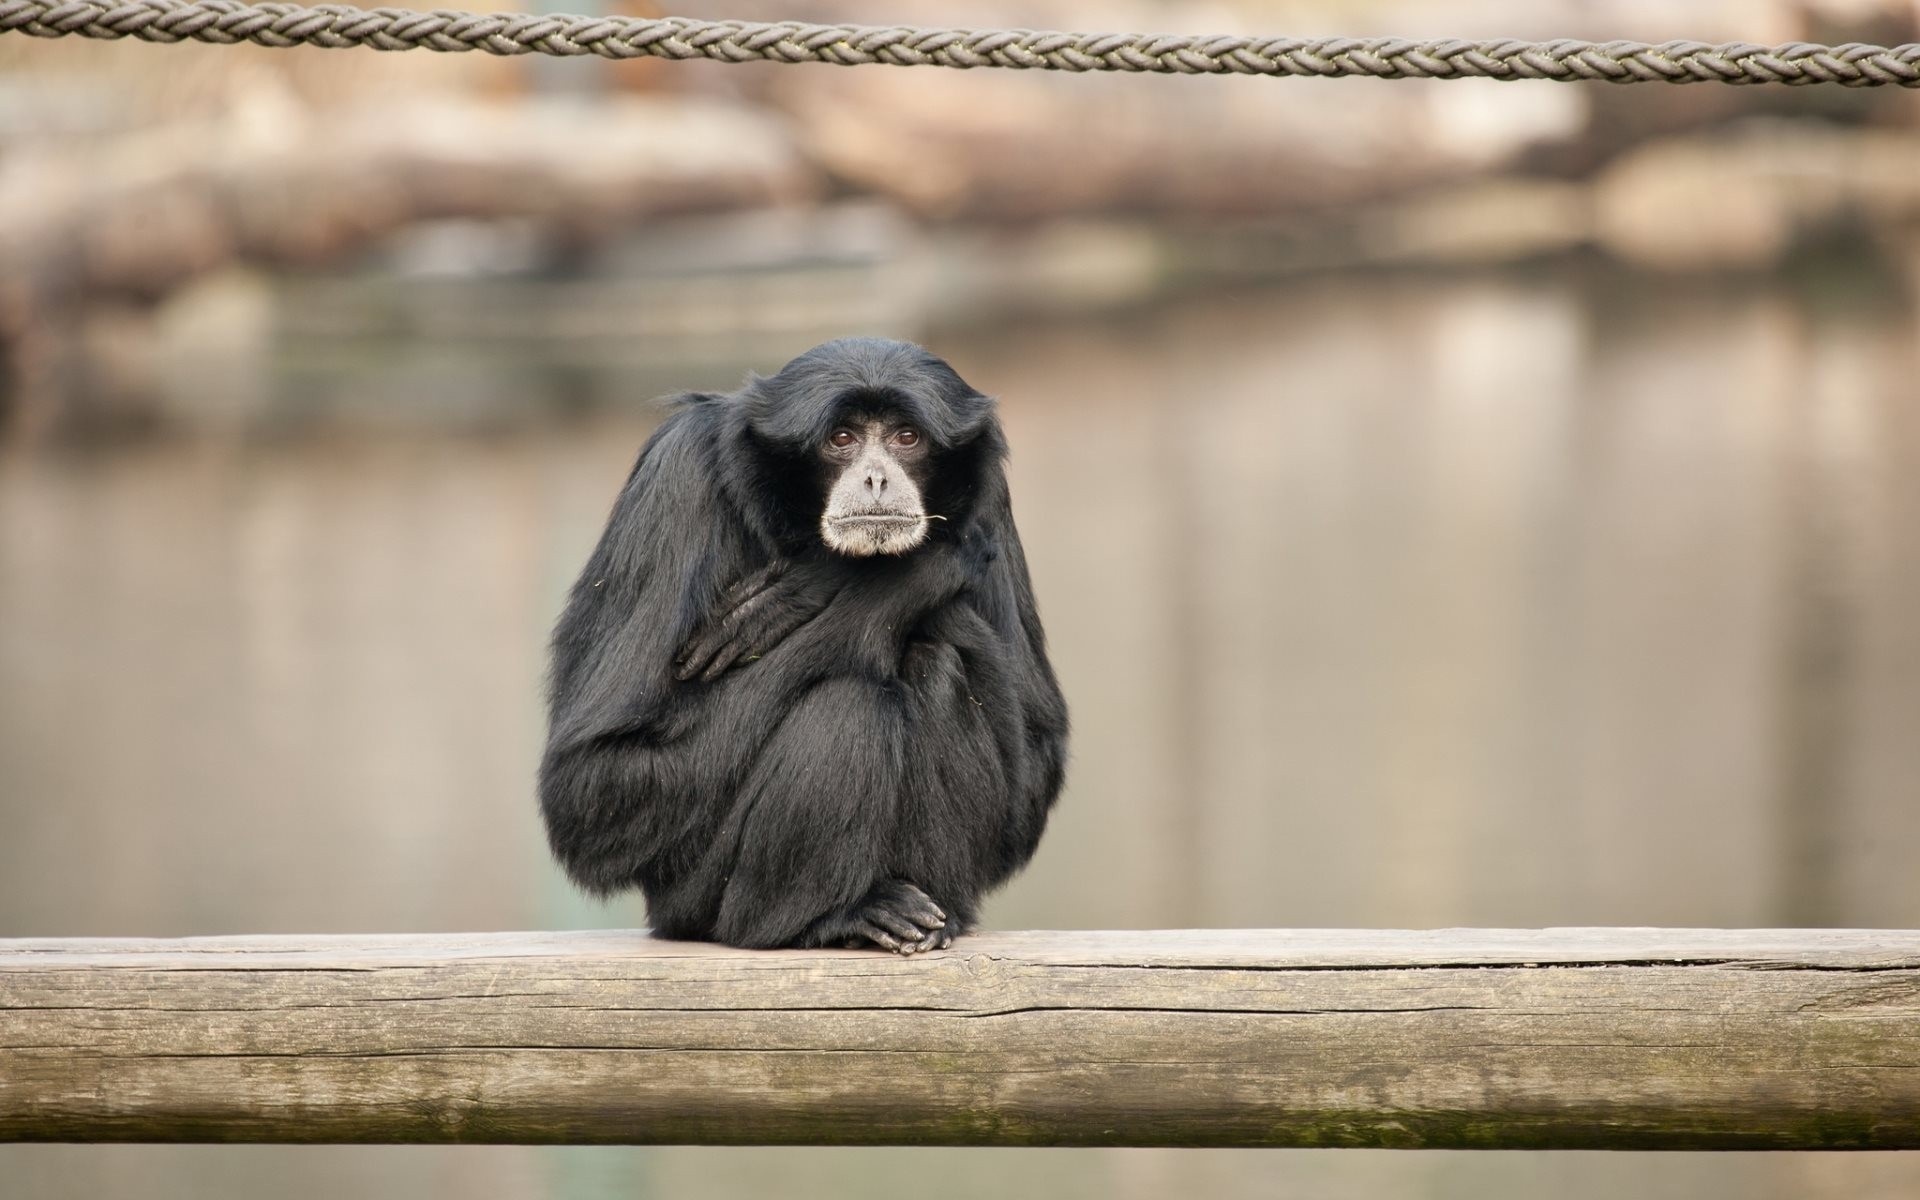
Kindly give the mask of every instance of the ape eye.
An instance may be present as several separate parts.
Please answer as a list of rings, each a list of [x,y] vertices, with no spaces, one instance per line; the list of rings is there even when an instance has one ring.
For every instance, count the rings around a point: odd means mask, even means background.
[[[855,434],[850,430],[842,428],[834,430],[829,437],[829,444],[837,448],[844,448],[852,445],[857,440]]]
[[[915,430],[908,427],[897,432],[895,436],[896,443],[903,446],[914,446],[920,439],[920,434]]]

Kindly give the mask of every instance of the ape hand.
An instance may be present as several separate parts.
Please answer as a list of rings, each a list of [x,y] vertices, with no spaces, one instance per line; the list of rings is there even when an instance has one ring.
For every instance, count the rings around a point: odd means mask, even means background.
[[[712,682],[729,669],[763,655],[824,607],[827,600],[798,576],[789,573],[787,563],[777,561],[730,587],[720,606],[720,616],[695,633],[676,659],[675,676],[680,682]]]

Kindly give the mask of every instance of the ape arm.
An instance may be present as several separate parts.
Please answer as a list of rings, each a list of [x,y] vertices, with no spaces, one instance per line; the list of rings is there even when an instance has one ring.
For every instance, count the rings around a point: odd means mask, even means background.
[[[673,671],[688,638],[720,604],[728,585],[744,576],[754,558],[746,525],[719,487],[713,397],[692,397],[685,408],[670,415],[648,441],[615,504],[606,529],[570,595],[554,636],[551,688],[552,746],[643,727],[669,704],[676,681]]]
[[[993,494],[982,498],[980,523],[966,540],[977,583],[968,593],[972,611],[992,630],[994,644],[1001,648],[996,674],[1003,678],[1010,703],[1018,705],[1022,721],[996,725],[1003,760],[1018,768],[1008,782],[1015,806],[1000,828],[999,868],[991,881],[998,884],[1025,864],[1037,846],[1053,803],[1064,782],[1069,725],[1067,708],[1048,655],[1022,544],[1015,526],[1003,479]],[[970,673],[992,668],[996,661],[977,654],[968,656]],[[1025,745],[1015,748],[1004,743],[1016,730]]]
[[[800,641],[809,648],[799,654],[803,667],[830,668],[838,674],[857,667],[874,677],[895,675],[907,638],[926,615],[939,609],[967,586],[966,569],[952,547],[934,547],[906,560],[851,561],[826,557],[800,562],[776,561],[735,583],[715,616],[696,631],[676,658],[675,677],[682,682],[712,683],[731,669],[762,659],[804,626],[810,627]]]
[[[603,894],[635,883],[644,864],[659,856],[681,823],[686,787],[654,750],[684,733],[697,714],[677,702],[672,667],[676,650],[748,559],[747,536],[715,483],[712,407],[697,399],[665,421],[642,449],[598,543],[576,583],[554,634],[549,700],[550,732],[540,771],[540,802],[552,850],[574,881]]]

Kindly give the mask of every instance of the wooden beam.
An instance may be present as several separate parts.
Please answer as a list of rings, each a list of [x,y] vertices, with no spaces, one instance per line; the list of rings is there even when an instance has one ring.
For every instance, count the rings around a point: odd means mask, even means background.
[[[919,1144],[1741,1149],[1920,1148],[1920,932],[1589,930],[1063,932],[983,934],[914,960],[858,951],[752,952],[656,940],[636,932],[155,940],[0,941],[0,1140],[73,1141]]]

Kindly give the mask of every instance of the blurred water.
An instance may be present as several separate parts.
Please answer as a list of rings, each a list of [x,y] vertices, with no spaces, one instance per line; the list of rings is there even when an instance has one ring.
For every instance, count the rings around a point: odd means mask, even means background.
[[[1899,294],[1856,298],[1815,281],[1713,288],[1660,280],[1545,276],[1345,279],[1107,316],[927,335],[973,383],[1002,397],[1019,519],[1078,734],[1069,791],[1036,862],[987,912],[997,927],[1920,924],[1920,411],[1916,312]],[[638,904],[588,905],[548,865],[530,799],[544,633],[654,415],[646,396],[671,386],[728,386],[797,347],[760,346],[727,360],[596,379],[624,401],[579,404],[578,379],[530,377],[529,418],[446,424],[365,420],[374,371],[300,380],[301,412],[355,414],[268,436],[173,437],[0,459],[0,936],[508,928],[640,923]],[[0,1194],[10,1197],[795,1195],[1304,1196],[1908,1196],[1920,1189],[1915,1156],[1705,1156],[1097,1151],[0,1147]]]

